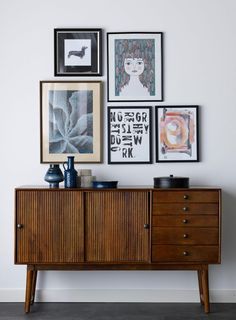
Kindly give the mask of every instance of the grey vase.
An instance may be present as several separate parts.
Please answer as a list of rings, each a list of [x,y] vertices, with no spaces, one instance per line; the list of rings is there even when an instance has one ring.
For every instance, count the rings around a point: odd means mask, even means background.
[[[59,166],[59,164],[50,164],[50,166],[48,170],[45,175],[44,180],[49,183],[49,187],[52,188],[57,188],[59,187],[59,183],[63,181],[64,179],[63,173],[62,172]]]

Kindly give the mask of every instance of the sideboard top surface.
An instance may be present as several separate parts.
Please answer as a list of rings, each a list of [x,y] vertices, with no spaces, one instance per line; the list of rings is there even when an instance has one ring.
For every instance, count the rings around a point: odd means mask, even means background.
[[[17,187],[16,186],[15,190],[23,190],[21,189],[28,190],[37,190],[58,191],[69,191],[67,190],[76,191],[115,191],[120,190],[124,191],[127,190],[131,190],[162,191],[167,191],[165,190],[172,191],[170,190],[176,191],[174,190],[181,191],[186,191],[197,190],[195,191],[202,190],[221,190],[221,188],[212,186],[192,186],[188,188],[154,188],[153,186],[149,185],[141,185],[119,186],[116,188],[66,188],[62,187],[56,188],[50,188],[46,185],[25,185]]]

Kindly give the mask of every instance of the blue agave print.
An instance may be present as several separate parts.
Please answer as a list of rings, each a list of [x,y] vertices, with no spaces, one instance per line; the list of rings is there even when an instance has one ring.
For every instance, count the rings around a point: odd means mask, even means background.
[[[89,90],[69,91],[67,90],[49,91],[49,153],[89,153],[93,153],[93,92]]]

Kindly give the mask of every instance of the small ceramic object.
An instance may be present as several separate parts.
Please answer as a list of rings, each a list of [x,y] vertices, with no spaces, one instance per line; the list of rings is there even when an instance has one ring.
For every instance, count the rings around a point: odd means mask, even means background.
[[[118,181],[93,181],[93,187],[96,188],[117,188]]]
[[[44,180],[49,183],[49,187],[52,188],[57,188],[59,187],[59,183],[63,181],[64,179],[63,173],[62,172],[59,166],[59,164],[50,164],[50,166],[45,175]]]
[[[80,187],[85,188],[91,188],[93,186],[93,182],[95,179],[95,177],[93,176],[81,176],[80,179]]]
[[[80,175],[83,176],[91,176],[92,174],[92,170],[90,169],[81,169],[80,171]]]
[[[68,161],[63,163],[63,167],[65,171],[64,170],[65,183],[64,181],[65,188],[76,188],[77,186],[77,172],[74,167],[74,156],[68,156]],[[67,168],[66,166],[67,164]]]

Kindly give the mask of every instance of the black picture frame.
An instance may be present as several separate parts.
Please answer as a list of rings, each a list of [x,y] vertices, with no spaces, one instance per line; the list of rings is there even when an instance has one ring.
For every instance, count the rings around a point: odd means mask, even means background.
[[[163,36],[163,32],[111,32],[107,34],[107,75],[108,80],[107,91],[107,100],[110,102],[144,102],[163,101]],[[127,70],[127,65],[131,63],[127,59],[131,59],[135,65],[140,64],[140,68],[139,71],[133,70],[136,74],[132,73],[135,77],[131,77],[131,73]],[[131,84],[131,80],[136,79],[136,82]]]
[[[199,162],[199,105],[176,105],[162,106],[155,106],[155,121],[156,127],[155,131],[156,145],[156,162]]]
[[[102,29],[87,29],[65,28],[55,28],[54,31],[54,76],[102,76]]]
[[[146,106],[108,106],[107,113],[108,135],[108,164],[152,164],[152,106]]]

